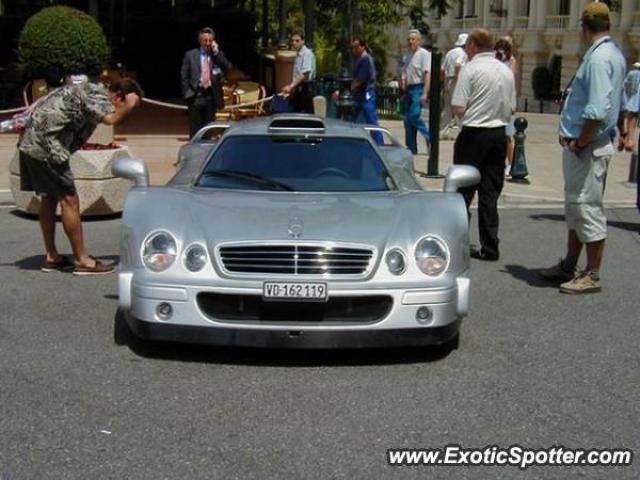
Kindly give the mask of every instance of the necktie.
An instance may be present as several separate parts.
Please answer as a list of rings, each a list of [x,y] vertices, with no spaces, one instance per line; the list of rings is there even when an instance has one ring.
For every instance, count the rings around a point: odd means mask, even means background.
[[[211,72],[210,59],[209,55],[205,55],[202,64],[202,84],[204,89],[211,87],[211,76],[210,78]]]

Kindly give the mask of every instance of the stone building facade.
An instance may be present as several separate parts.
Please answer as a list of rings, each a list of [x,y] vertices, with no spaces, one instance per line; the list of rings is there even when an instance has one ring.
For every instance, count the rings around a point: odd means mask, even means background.
[[[556,79],[556,88],[564,88],[573,76],[585,50],[581,37],[579,19],[583,8],[590,0],[452,0],[448,15],[440,17],[435,11],[430,11],[426,20],[433,34],[433,42],[443,53],[450,48],[460,32],[467,32],[476,27],[488,28],[497,36],[512,35],[521,72],[519,81],[520,107],[527,101],[530,105],[534,98],[532,83],[532,72],[536,67],[545,66],[551,70]],[[612,37],[621,48],[629,63],[637,62],[640,52],[640,0],[615,0],[607,2],[612,10]],[[398,39],[391,43],[397,49],[404,49],[405,25],[389,32]]]

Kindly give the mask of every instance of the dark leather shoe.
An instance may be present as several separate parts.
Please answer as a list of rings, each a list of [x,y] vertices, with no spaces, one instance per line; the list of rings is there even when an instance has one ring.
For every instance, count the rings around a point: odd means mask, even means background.
[[[488,254],[482,250],[472,246],[470,249],[470,254],[471,258],[472,258],[484,261],[498,261],[499,259],[499,255],[496,255]]]

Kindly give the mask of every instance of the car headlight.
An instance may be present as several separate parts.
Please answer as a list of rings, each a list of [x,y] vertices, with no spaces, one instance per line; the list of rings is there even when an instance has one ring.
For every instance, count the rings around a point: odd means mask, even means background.
[[[428,236],[419,241],[416,247],[415,257],[418,268],[427,275],[432,276],[437,276],[441,274],[447,269],[449,261],[449,253],[446,244],[438,238],[432,236]]]
[[[395,275],[400,275],[405,272],[406,268],[406,261],[405,256],[402,250],[396,248],[389,251],[386,256],[386,262],[390,272]]]
[[[169,232],[160,231],[152,234],[145,240],[142,253],[143,262],[147,268],[153,271],[158,272],[164,271],[172,265],[177,255],[177,245],[173,236]]]
[[[187,248],[184,258],[184,262],[185,266],[189,271],[194,272],[199,271],[203,269],[207,262],[207,255],[206,251],[204,247],[198,244],[193,244]]]

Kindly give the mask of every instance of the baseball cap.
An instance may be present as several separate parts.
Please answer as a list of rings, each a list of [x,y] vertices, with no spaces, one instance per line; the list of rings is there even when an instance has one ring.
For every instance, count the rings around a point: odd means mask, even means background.
[[[456,47],[463,46],[465,45],[468,37],[468,34],[466,33],[463,33],[459,34],[456,40],[455,45]]]
[[[595,20],[606,21],[610,20],[609,14],[610,12],[608,6],[603,2],[592,2],[587,4],[584,8],[582,12],[581,20],[593,21]]]

